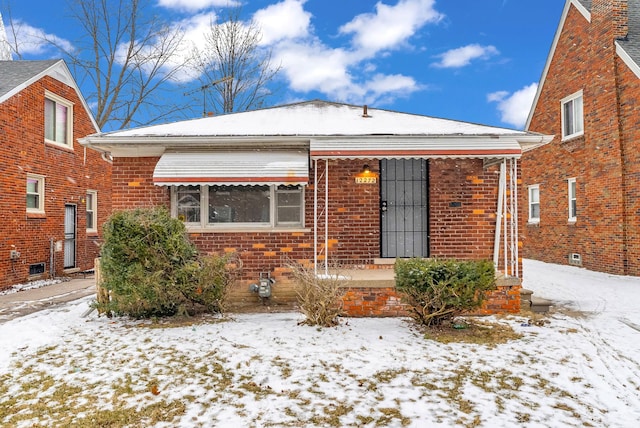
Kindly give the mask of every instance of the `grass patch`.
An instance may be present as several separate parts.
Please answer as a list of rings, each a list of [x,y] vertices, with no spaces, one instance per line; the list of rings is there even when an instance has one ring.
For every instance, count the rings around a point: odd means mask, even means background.
[[[424,327],[423,332],[426,339],[433,340],[444,344],[453,343],[467,343],[491,346],[507,343],[511,341],[520,339],[522,335],[516,332],[508,325],[500,323],[494,323],[483,321],[477,321],[469,322],[465,320],[456,319],[453,323],[438,327]]]

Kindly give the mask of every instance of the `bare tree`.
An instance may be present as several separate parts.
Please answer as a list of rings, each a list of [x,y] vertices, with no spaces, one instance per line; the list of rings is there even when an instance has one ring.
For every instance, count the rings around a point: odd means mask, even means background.
[[[194,56],[197,60],[197,68],[205,85],[212,82],[220,82],[209,87],[214,88],[209,95],[214,111],[227,113],[235,111],[244,111],[264,107],[267,98],[273,93],[267,85],[273,82],[281,67],[271,65],[271,51],[260,46],[262,34],[260,29],[254,21],[244,22],[240,19],[241,13],[241,8],[229,8],[223,16],[225,22],[212,22],[210,32],[205,35],[205,47],[201,52],[196,51]]]
[[[65,52],[76,72],[76,77],[81,74],[92,82],[87,97],[88,102],[95,105],[95,117],[99,126],[117,129],[168,119],[173,113],[182,109],[179,105],[173,105],[163,96],[170,85],[164,85],[173,79],[185,64],[175,61],[181,47],[183,33],[180,28],[173,27],[148,11],[149,0],[71,0],[70,7],[72,16],[87,37],[75,45],[77,52]]]

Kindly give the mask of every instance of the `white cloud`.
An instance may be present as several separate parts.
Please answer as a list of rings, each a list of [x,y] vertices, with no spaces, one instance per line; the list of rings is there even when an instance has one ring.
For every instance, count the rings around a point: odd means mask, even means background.
[[[401,0],[394,6],[386,5],[380,2],[376,3],[376,13],[367,13],[359,15],[349,22],[340,27],[339,31],[343,34],[353,34],[353,43],[356,48],[368,52],[376,52],[395,48],[399,45],[405,43],[420,28],[428,23],[438,23],[444,16],[434,9],[435,0]]]
[[[290,39],[303,38],[308,36],[311,17],[310,13],[304,10],[303,6],[306,0],[285,0],[269,6],[256,12],[253,17],[254,22],[258,25],[262,32],[261,44],[266,45],[275,43],[284,39]]]
[[[17,46],[18,50],[21,55],[32,55],[43,56],[48,52],[53,52],[53,47],[48,41],[52,41],[64,50],[68,52],[73,52],[74,48],[71,42],[55,35],[46,32],[42,29],[34,27],[20,20],[14,21],[14,29],[12,30],[7,29],[9,41],[13,46],[16,46],[13,32],[14,31],[18,39]]]
[[[240,2],[233,0],[158,0],[158,5],[164,8],[185,11],[194,12],[215,7],[231,7],[240,5]]]
[[[520,129],[524,127],[532,105],[538,87],[538,83],[533,83],[517,91],[510,95],[505,91],[500,91],[488,94],[487,99],[490,102],[498,102],[497,108],[501,115],[501,121],[512,125]]]
[[[274,56],[275,62],[282,64],[283,70],[290,83],[290,87],[296,91],[304,92],[319,91],[327,94],[345,91],[351,84],[351,78],[347,69],[351,62],[348,53],[342,49],[328,47],[319,42],[318,41],[307,43],[283,43],[278,46]]]
[[[470,64],[472,60],[479,59],[487,59],[492,56],[499,54],[499,51],[493,46],[482,46],[478,44],[472,44],[462,47],[450,50],[438,56],[440,61],[431,65],[440,68],[459,68]]]
[[[390,75],[376,74],[366,84],[367,89],[374,94],[378,95],[390,93],[395,93],[399,94],[404,93],[409,93],[419,89],[419,86],[415,80],[411,77],[398,74]]]

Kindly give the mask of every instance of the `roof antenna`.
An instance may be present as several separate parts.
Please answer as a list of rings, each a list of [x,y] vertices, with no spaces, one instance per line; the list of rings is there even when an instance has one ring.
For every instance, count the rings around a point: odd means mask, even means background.
[[[203,97],[203,117],[207,117],[206,106],[206,95],[205,91],[211,87],[212,87],[219,83],[231,80],[233,79],[233,76],[227,76],[202,86],[191,91],[184,93],[185,96],[193,94],[197,92],[202,91]]]
[[[363,112],[362,117],[368,118],[372,116],[368,115],[368,107],[367,105],[363,105]]]

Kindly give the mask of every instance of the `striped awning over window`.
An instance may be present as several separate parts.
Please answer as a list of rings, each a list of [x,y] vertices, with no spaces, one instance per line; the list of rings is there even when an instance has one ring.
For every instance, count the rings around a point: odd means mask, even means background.
[[[230,151],[226,152],[202,152],[166,153],[162,155],[155,168],[153,176],[154,185],[204,185],[208,184],[227,185],[303,185],[308,183],[308,174],[309,170],[308,155],[307,151]]]

